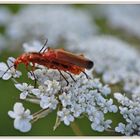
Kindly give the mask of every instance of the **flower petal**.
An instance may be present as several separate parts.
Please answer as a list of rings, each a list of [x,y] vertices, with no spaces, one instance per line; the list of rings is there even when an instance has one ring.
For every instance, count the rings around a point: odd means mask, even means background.
[[[1,71],[0,69],[0,79],[2,77],[5,72],[6,71]]]
[[[8,111],[8,115],[12,118],[16,118],[16,114],[12,111]]]
[[[41,97],[39,95],[41,94],[39,89],[32,89],[32,93],[38,97]]]
[[[7,61],[7,63],[9,67],[15,65],[13,64],[15,60],[15,58],[11,57],[9,57]]]
[[[8,67],[5,63],[1,62],[0,65],[0,71],[5,71],[9,68]]]
[[[7,72],[3,75],[2,79],[5,80],[7,80],[11,78],[12,77],[11,73]]]
[[[15,84],[15,86],[18,90],[23,91],[24,91],[24,88],[22,84]]]
[[[20,99],[26,99],[26,98],[28,94],[28,92],[26,90],[24,93],[23,91],[20,95]]]
[[[22,132],[28,132],[31,128],[31,123],[28,121],[27,120],[15,119],[14,122],[14,127]]]
[[[64,122],[67,126],[70,125],[70,122],[67,117],[64,117]]]
[[[22,104],[22,103],[17,102],[14,106],[13,111],[14,109],[14,112],[18,115],[22,114],[24,112],[24,108]]]

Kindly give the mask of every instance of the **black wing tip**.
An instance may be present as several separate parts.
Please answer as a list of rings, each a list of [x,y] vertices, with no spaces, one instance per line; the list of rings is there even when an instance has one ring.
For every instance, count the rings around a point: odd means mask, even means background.
[[[89,61],[87,67],[87,69],[91,69],[94,65],[94,62],[93,61]]]

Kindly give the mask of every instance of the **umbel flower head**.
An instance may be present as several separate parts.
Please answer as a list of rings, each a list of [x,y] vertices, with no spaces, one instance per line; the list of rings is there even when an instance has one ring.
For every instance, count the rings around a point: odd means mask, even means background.
[[[79,50],[84,52],[84,54],[93,60],[94,60],[95,66],[95,70],[97,74],[102,74],[102,78],[105,83],[110,84],[114,84],[121,83],[123,86],[123,88],[126,92],[131,93],[140,92],[140,61],[138,61],[140,58],[138,51],[136,49],[126,42],[114,37],[106,35],[102,35],[104,36],[100,36],[92,37],[88,39],[83,41],[78,41],[76,38],[75,40],[77,48],[76,46],[69,42],[68,49],[75,50]]]
[[[50,39],[49,43],[54,46],[63,40],[67,41],[68,40],[72,38],[79,37],[83,39],[87,38],[97,33],[98,32],[98,28],[97,27],[93,22],[87,13],[84,11],[76,9],[69,5],[27,5],[29,6],[22,7],[13,17],[9,23],[11,23],[6,26],[6,32],[10,39],[13,44],[16,40],[17,41],[15,45],[19,44],[25,40],[37,38],[43,37],[41,36],[46,36]],[[32,17],[32,20],[29,19]],[[59,20],[59,25],[58,23]]]
[[[128,34],[132,36],[132,35],[136,37],[140,38],[140,32],[139,25],[140,21],[139,18],[140,10],[140,6],[138,5],[108,5],[105,7],[103,6],[99,7],[103,9],[102,12],[103,12],[105,17],[106,17],[108,25],[112,28],[119,29],[123,30],[124,31]],[[138,20],[137,21],[137,22],[134,21]]]
[[[125,120],[125,123],[120,122],[116,128],[115,127],[116,132],[120,132],[121,133],[129,136],[130,135],[140,135],[140,95],[135,93],[135,94],[132,95],[132,99],[130,99],[124,95],[123,95],[120,93],[115,93],[114,95],[116,99],[117,99],[120,104],[119,108],[120,112]]]
[[[112,127],[111,126],[112,120],[108,119],[106,121],[105,114],[111,112],[117,113],[117,106],[113,104],[113,100],[107,96],[111,93],[111,89],[107,85],[103,85],[100,80],[89,75],[89,79],[82,73],[78,75],[72,75],[75,80],[74,80],[66,73],[62,71],[63,74],[69,83],[68,86],[65,80],[60,74],[57,70],[48,69],[45,67],[38,67],[34,72],[35,78],[36,76],[37,83],[36,87],[32,86],[31,84],[26,82],[22,83],[18,82],[13,76],[15,86],[19,92],[19,97],[23,102],[26,101],[40,105],[41,110],[30,115],[30,111],[28,110],[26,111],[21,103],[15,103],[14,107],[14,111],[8,113],[10,117],[14,119],[14,127],[19,130],[23,132],[27,132],[31,129],[32,123],[43,117],[47,117],[48,113],[50,113],[55,110],[57,110],[56,122],[54,128],[55,129],[63,122],[67,126],[74,122],[76,118],[80,118],[81,116],[85,116],[90,120],[91,124],[91,128],[96,131],[102,132]],[[31,80],[34,80],[33,76],[29,71],[28,76]]]

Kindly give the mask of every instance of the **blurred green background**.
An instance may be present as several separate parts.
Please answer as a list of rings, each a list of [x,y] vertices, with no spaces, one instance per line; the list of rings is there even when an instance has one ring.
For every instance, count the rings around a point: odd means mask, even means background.
[[[19,101],[22,102],[19,98],[19,92],[14,86],[12,82],[13,81],[4,81],[0,79],[0,136],[73,136],[77,135],[75,134],[70,126],[65,126],[62,122],[61,125],[54,131],[53,132],[53,127],[55,123],[56,112],[51,113],[46,117],[42,119],[39,120],[33,124],[32,129],[30,132],[26,133],[22,133],[17,130],[14,129],[13,124],[13,120],[8,116],[7,112],[13,108],[14,103]],[[104,19],[97,19],[96,22],[100,30],[101,35],[102,34],[107,34],[111,35],[116,36],[128,42],[133,45],[134,44],[135,46],[139,46],[140,42],[140,40],[135,37],[130,37],[126,36],[126,34],[120,30],[116,30],[112,29],[106,24],[106,20]],[[76,119],[76,124],[79,128],[83,136],[111,136],[120,135],[120,134],[112,132],[101,132],[103,133],[93,131],[90,126],[91,124],[88,120],[87,118],[83,118],[79,119]],[[4,61],[5,62],[9,56],[17,57],[22,52],[18,51],[14,52],[10,52],[7,50],[3,50],[5,51],[0,52],[0,62]],[[113,113],[110,113],[105,117],[113,120],[112,129],[117,126],[118,122],[123,122],[123,118],[122,117],[119,113],[115,114]],[[33,104],[25,102],[24,103],[25,108],[29,108],[32,112],[33,113],[39,110],[40,109],[38,105]],[[0,5],[3,6],[7,7],[14,13],[15,13],[24,5],[9,4],[7,5]],[[76,4],[71,6],[81,9],[95,8],[99,5],[78,5]],[[119,86],[113,86],[112,89],[112,93],[115,91],[121,91],[121,85],[117,85]],[[26,73],[24,66],[20,66],[20,70],[21,69],[23,73]],[[23,81],[27,79],[26,75],[25,77],[22,76],[20,80]],[[2,28],[0,29],[1,33],[2,33],[4,29]],[[113,94],[109,96],[113,97]]]

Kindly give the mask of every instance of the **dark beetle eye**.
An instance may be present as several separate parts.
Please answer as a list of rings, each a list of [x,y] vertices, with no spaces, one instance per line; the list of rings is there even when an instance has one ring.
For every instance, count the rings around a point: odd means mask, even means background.
[[[90,69],[94,66],[94,62],[93,61],[89,61],[88,64],[88,69]]]

